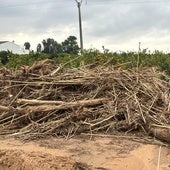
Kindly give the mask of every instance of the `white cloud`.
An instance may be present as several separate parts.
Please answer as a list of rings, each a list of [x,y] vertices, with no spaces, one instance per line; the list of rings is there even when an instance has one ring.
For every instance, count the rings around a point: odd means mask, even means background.
[[[166,51],[170,43],[170,25],[169,21],[170,11],[170,5],[169,1],[159,1],[160,3],[145,1],[146,3],[138,3],[141,2],[145,2],[142,0],[121,0],[117,1],[105,0],[93,0],[87,1],[87,5],[82,4],[83,31],[84,43],[85,48],[95,47],[100,49],[103,45],[107,48],[109,48],[114,51],[119,50],[137,50],[139,41],[141,42],[143,48],[148,48],[152,50],[157,49]],[[70,35],[76,35],[79,39],[78,18],[78,13],[76,4],[74,0],[51,0],[47,1],[43,0],[31,0],[27,2],[24,2],[20,0],[1,0],[0,9],[0,21],[1,19],[0,35],[1,39],[10,41],[15,40],[16,43],[23,44],[28,40],[31,44],[33,49],[35,49],[37,44],[41,42],[44,39],[49,38],[53,38],[60,43]]]

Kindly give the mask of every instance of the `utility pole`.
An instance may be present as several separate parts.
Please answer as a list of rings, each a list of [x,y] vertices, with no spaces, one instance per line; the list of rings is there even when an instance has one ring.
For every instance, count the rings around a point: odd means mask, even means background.
[[[139,42],[139,46],[138,51],[140,54],[141,50],[141,42]]]
[[[83,0],[78,0],[80,1],[76,0],[75,0],[77,4],[79,16],[79,26],[80,38],[80,42],[81,54],[83,54],[83,39],[82,30],[82,26],[81,13],[81,5]]]
[[[140,60],[141,46],[141,42],[139,42],[138,52],[137,57],[137,73],[139,73],[139,64]],[[137,83],[139,81],[139,77],[137,75]]]

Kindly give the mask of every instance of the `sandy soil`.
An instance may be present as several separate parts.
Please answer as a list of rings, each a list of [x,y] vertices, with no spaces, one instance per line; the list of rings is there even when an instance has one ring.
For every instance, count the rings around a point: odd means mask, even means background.
[[[170,148],[166,147],[161,147],[157,145],[142,144],[128,140],[124,140],[109,138],[96,138],[92,140],[87,139],[78,137],[80,138],[69,139],[69,140],[53,138],[45,139],[37,141],[23,142],[16,140],[12,138],[4,139],[0,139],[0,170],[51,170],[55,169],[60,170],[92,170],[96,169],[101,170],[157,170],[170,170]],[[157,165],[160,160],[160,167]]]

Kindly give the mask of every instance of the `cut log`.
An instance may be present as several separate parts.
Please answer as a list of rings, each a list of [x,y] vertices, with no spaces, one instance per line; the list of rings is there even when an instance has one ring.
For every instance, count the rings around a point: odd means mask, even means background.
[[[165,142],[170,143],[170,128],[167,128],[163,126],[164,127],[158,126],[151,126],[150,131],[151,134],[156,138],[160,140]]]

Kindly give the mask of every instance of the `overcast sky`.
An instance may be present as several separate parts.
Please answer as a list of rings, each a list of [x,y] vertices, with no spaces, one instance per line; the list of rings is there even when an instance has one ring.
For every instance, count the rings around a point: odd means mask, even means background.
[[[151,50],[162,50],[170,52],[170,0],[84,0],[81,6],[84,43],[84,47],[87,49],[92,48],[102,49],[102,45],[112,51],[122,51],[133,50],[137,51],[139,42],[141,42],[141,49],[147,48]],[[71,35],[75,35],[78,39],[78,44],[79,42],[78,9],[75,0],[31,0],[27,1],[19,0],[0,0],[0,37],[1,37],[0,41],[5,40],[11,41],[14,40],[16,44],[23,45],[25,41],[29,41],[32,49],[35,49],[38,43],[41,43],[43,39],[54,38],[57,42],[61,42]]]

